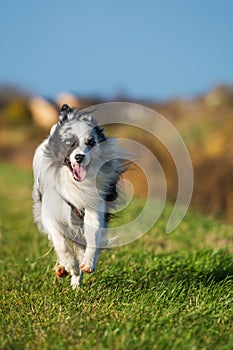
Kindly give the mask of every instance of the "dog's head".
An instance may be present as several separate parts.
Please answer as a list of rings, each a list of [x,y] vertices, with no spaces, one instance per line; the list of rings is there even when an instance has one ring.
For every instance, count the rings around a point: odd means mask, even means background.
[[[81,182],[85,179],[92,160],[95,149],[101,143],[107,140],[102,129],[99,127],[97,122],[90,112],[79,112],[76,108],[71,108],[65,103],[60,110],[58,123],[52,127],[48,144],[55,163],[60,166],[67,166],[71,172],[75,180]]]

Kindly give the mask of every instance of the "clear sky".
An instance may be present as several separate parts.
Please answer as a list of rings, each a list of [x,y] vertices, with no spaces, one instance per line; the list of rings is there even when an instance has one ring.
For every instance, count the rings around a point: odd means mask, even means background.
[[[117,95],[124,94],[133,98],[145,98],[156,100],[174,97],[192,97],[207,91],[218,84],[227,83],[233,85],[233,0],[227,0],[117,0],[34,0],[0,0],[0,84],[13,84],[23,88],[32,93],[53,97],[60,92],[71,91],[83,96],[95,94],[112,99]]]

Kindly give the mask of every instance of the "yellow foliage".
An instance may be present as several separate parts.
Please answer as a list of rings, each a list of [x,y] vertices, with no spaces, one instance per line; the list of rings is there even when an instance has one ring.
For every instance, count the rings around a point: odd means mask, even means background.
[[[16,100],[12,100],[5,108],[3,112],[3,120],[4,124],[11,125],[17,125],[26,124],[31,121],[31,115],[24,101],[17,99]]]

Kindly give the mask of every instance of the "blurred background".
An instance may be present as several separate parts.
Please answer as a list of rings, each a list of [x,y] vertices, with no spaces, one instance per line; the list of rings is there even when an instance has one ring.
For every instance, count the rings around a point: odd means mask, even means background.
[[[233,143],[232,139],[233,125],[233,2],[229,0],[217,1],[213,0],[197,1],[178,0],[156,1],[151,0],[134,2],[127,0],[112,1],[44,0],[33,2],[26,0],[19,2],[9,0],[0,4],[0,161],[30,169],[34,150],[40,141],[47,136],[50,126],[56,121],[58,108],[63,102],[81,108],[104,102],[117,101],[126,101],[142,104],[158,111],[175,126],[183,138],[188,148],[193,162],[195,181],[192,203],[193,208],[228,222],[233,222]],[[175,165],[164,147],[156,140],[129,129],[118,127],[117,136],[130,136],[149,147],[158,158],[165,172],[168,186],[168,198],[173,201],[176,197],[177,189]],[[146,184],[142,185],[142,175],[133,173],[135,188],[137,196],[144,196],[146,192]]]

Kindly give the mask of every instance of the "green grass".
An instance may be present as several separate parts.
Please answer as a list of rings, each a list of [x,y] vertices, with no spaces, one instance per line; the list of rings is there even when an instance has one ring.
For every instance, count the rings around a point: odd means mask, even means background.
[[[171,208],[167,206],[159,221],[152,230],[137,241],[124,247],[106,251],[101,255],[96,273],[85,277],[82,289],[74,291],[69,287],[69,278],[58,280],[54,274],[55,257],[53,251],[42,257],[49,249],[47,238],[39,234],[33,222],[31,212],[31,194],[32,176],[30,172],[17,169],[12,166],[0,165],[0,291],[1,295],[0,322],[0,349],[30,350],[57,349],[143,349],[176,349],[180,350],[221,349],[233,349],[233,318],[232,303],[233,255],[232,226],[223,225],[199,214],[189,213],[181,224],[173,234],[167,235],[163,231]]]

